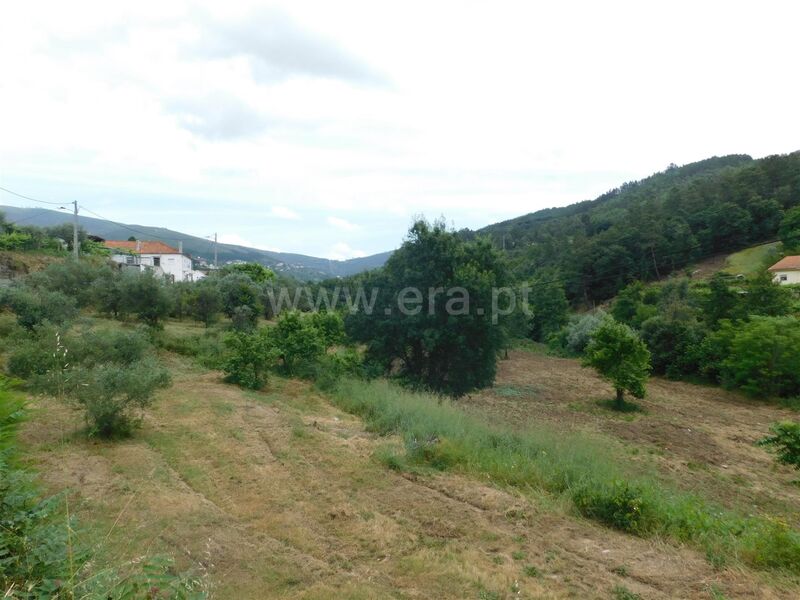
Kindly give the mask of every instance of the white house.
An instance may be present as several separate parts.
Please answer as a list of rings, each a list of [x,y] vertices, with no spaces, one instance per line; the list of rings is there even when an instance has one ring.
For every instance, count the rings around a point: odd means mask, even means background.
[[[778,283],[786,285],[793,284],[800,284],[800,255],[785,257],[768,269],[774,275],[773,280]]]
[[[169,278],[173,281],[197,281],[205,276],[202,272],[193,270],[191,258],[183,254],[182,248],[177,249],[158,241],[124,241],[106,240],[103,245],[112,250],[112,260],[129,268],[135,268],[142,271],[151,269],[158,274]]]

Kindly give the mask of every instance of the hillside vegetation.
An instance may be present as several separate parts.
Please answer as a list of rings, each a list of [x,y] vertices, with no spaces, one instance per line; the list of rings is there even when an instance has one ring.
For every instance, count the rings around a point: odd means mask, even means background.
[[[496,247],[506,247],[516,276],[528,279],[541,269],[552,269],[563,283],[568,297],[573,301],[589,303],[606,300],[631,281],[656,279],[690,264],[700,258],[742,249],[758,242],[775,240],[784,211],[800,204],[800,152],[754,160],[744,155],[717,157],[679,167],[675,166],[640,181],[625,184],[592,200],[561,208],[547,209],[487,227],[475,233],[490,235]]]

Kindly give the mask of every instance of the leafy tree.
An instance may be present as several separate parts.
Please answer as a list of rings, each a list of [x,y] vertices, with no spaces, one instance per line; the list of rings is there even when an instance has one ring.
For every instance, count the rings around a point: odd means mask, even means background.
[[[536,341],[544,341],[567,323],[569,305],[564,290],[563,284],[559,280],[555,271],[549,270],[543,270],[531,281],[529,301],[532,314],[530,321],[531,335]]]
[[[310,316],[305,315],[297,310],[282,312],[278,318],[276,326],[270,332],[270,337],[279,357],[282,361],[285,372],[294,375],[300,362],[305,361],[312,361],[320,357],[326,350],[325,334],[318,329]]]
[[[258,319],[258,314],[254,309],[247,305],[243,305],[235,307],[231,320],[231,325],[233,329],[240,331],[251,331],[256,328]]]
[[[641,337],[647,346],[651,354],[651,361],[653,372],[671,377],[679,377],[697,372],[697,358],[700,346],[705,336],[705,332],[702,326],[694,320],[670,318],[666,316],[655,316],[645,321],[642,326]]]
[[[595,368],[600,376],[612,384],[616,390],[615,407],[620,410],[624,408],[624,395],[626,391],[637,398],[643,398],[645,394],[645,386],[650,369],[650,353],[644,343],[630,327],[607,318],[595,332],[586,350],[583,365]]]
[[[582,354],[590,342],[592,337],[595,332],[609,316],[602,309],[595,312],[589,313],[573,318],[565,328],[564,335],[564,346],[571,354]]]
[[[800,470],[800,422],[785,421],[773,424],[770,428],[772,435],[764,438],[758,442],[758,445],[768,447],[774,450],[777,454],[777,458],[780,463],[792,466],[796,469]]]
[[[202,322],[208,327],[213,323],[223,307],[222,296],[218,287],[214,281],[207,278],[194,284],[189,300],[189,310],[193,317]]]
[[[46,234],[51,237],[63,240],[67,245],[69,251],[73,251],[73,223],[65,222],[59,225],[49,227],[45,229]],[[83,227],[78,227],[78,241],[80,247],[87,239],[87,233]]]
[[[703,303],[703,311],[707,324],[711,327],[716,327],[720,320],[730,318],[734,313],[739,301],[738,294],[729,287],[730,276],[723,273],[717,272],[711,279],[708,284],[708,294]]]
[[[791,396],[800,394],[800,320],[793,317],[775,317],[753,316],[746,322],[738,322],[736,326],[728,325],[724,330],[724,337],[720,336],[718,352],[721,356],[720,379],[725,386],[739,388],[752,395],[765,397],[776,396]]]
[[[125,291],[122,276],[117,272],[109,270],[102,274],[92,282],[90,292],[94,306],[102,313],[117,318],[124,316],[127,306],[125,299]]]
[[[140,320],[152,327],[159,327],[161,321],[169,315],[172,307],[172,300],[163,280],[148,270],[143,273],[133,273],[124,275],[122,280],[123,290],[123,299],[125,310],[136,315]]]
[[[780,239],[783,244],[784,250],[788,253],[800,251],[800,204],[786,212],[780,224],[778,234]]]
[[[276,362],[278,355],[268,331],[263,329],[255,332],[236,331],[229,334],[225,339],[225,343],[230,351],[230,356],[223,368],[226,375],[226,381],[251,389],[260,389],[266,384],[268,371]]]
[[[256,315],[262,310],[259,301],[260,290],[249,276],[243,273],[235,272],[224,276],[219,281],[219,290],[221,295],[223,312],[230,318],[233,318],[236,307],[246,306],[250,307]]]
[[[275,273],[269,269],[258,263],[240,263],[238,264],[229,265],[224,268],[224,273],[239,273],[247,275],[254,284],[261,284],[273,280],[275,277]]]
[[[740,317],[745,318],[750,315],[778,316],[787,315],[792,311],[793,297],[792,292],[787,288],[773,281],[772,275],[767,271],[763,271],[754,277],[747,281],[741,304],[738,310]]]
[[[60,292],[43,290],[33,291],[26,287],[14,287],[0,292],[0,307],[7,307],[16,314],[19,325],[29,330],[33,330],[37,326],[47,322],[58,325],[64,324],[77,316],[77,312],[74,299]]]
[[[141,412],[152,404],[155,391],[170,386],[170,377],[168,371],[152,360],[144,360],[123,366],[111,364],[103,364],[90,369],[77,369],[72,375],[69,394],[76,404],[84,409],[89,434],[103,438],[128,437],[141,420]]]
[[[346,328],[351,337],[367,344],[367,359],[388,373],[397,368],[401,377],[411,383],[456,396],[492,384],[496,371],[497,354],[504,346],[503,312],[507,314],[514,290],[502,295],[493,291],[507,286],[509,278],[503,258],[485,238],[467,242],[440,222],[430,224],[421,220],[412,225],[406,242],[392,255],[381,272],[367,274],[358,280],[354,293],[360,289],[368,299],[374,290],[374,305],[371,310],[363,307],[346,318]]]
[[[315,312],[309,314],[310,325],[318,331],[326,348],[335,346],[344,342],[346,338],[343,319],[337,312],[321,311]]]

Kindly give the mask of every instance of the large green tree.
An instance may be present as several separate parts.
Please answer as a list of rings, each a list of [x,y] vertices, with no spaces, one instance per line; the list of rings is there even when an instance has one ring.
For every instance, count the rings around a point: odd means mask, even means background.
[[[796,206],[786,212],[781,221],[778,234],[783,244],[785,251],[789,253],[800,252],[800,206]]]
[[[387,373],[397,372],[407,381],[440,392],[456,396],[491,384],[495,378],[497,354],[504,342],[503,318],[509,311],[513,290],[499,291],[510,281],[503,258],[486,239],[467,241],[440,222],[431,223],[421,220],[414,223],[404,244],[391,257],[382,271],[357,278],[364,299],[375,301],[370,309],[364,306],[347,317],[347,330],[352,337],[367,344],[367,358],[383,367]]]
[[[616,390],[615,405],[617,409],[624,409],[624,393],[628,392],[636,398],[643,398],[645,394],[645,386],[650,370],[650,353],[645,344],[634,330],[628,326],[607,318],[594,333],[585,353],[583,364],[597,370],[600,376],[611,383]]]

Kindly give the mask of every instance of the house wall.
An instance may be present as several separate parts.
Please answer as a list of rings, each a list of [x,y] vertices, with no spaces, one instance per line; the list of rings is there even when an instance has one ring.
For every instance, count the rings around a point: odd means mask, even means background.
[[[155,258],[159,258],[159,266],[166,275],[173,277],[175,282],[187,280],[191,277],[192,269],[191,259],[181,254],[141,254],[143,262],[146,258],[149,264],[155,264]]]
[[[800,284],[800,271],[794,270],[787,270],[785,271],[774,271],[774,276],[773,281],[786,285],[793,284]]]

